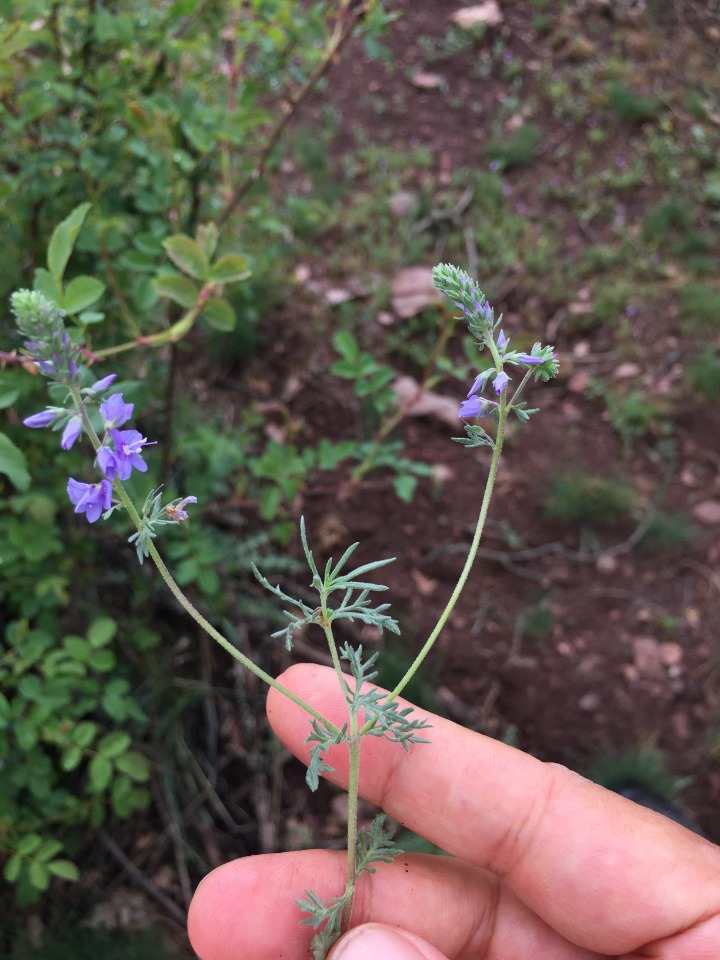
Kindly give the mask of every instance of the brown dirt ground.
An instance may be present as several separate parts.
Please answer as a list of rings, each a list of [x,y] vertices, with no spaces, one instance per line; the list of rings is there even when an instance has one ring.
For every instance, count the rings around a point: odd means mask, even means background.
[[[674,774],[693,777],[683,801],[709,835],[720,842],[720,766],[711,739],[718,717],[719,608],[717,528],[704,526],[690,550],[660,554],[629,548],[614,552],[633,532],[628,527],[603,532],[594,550],[582,545],[579,533],[547,518],[542,504],[554,470],[566,463],[581,464],[590,473],[605,474],[610,467],[648,493],[663,480],[663,464],[654,453],[656,437],[645,437],[628,456],[608,422],[602,402],[570,389],[578,339],[585,340],[591,354],[612,360],[613,338],[601,326],[586,334],[565,333],[557,317],[564,304],[534,300],[528,316],[519,295],[510,290],[502,304],[510,331],[521,314],[536,337],[553,337],[565,365],[559,381],[532,393],[542,411],[521,434],[514,434],[504,456],[484,548],[497,553],[479,561],[427,671],[438,680],[437,700],[450,716],[499,737],[513,729],[520,748],[584,771],[595,757],[654,744],[663,751]],[[469,543],[489,460],[487,452],[468,452],[450,441],[446,426],[415,418],[400,427],[408,456],[449,471],[442,486],[423,481],[412,504],[397,501],[388,478],[375,474],[359,487],[348,488],[342,469],[330,481],[326,473],[305,491],[297,509],[305,514],[319,555],[338,554],[349,541],[361,540],[359,560],[398,556],[384,577],[407,651],[415,650],[426,636],[453,587]],[[482,100],[483,113],[449,110],[442,92],[416,90],[405,72],[422,66],[419,35],[442,36],[457,2],[411,0],[389,38],[396,69],[368,60],[356,45],[332,74],[332,98],[342,113],[344,131],[359,123],[381,142],[430,148],[437,173],[480,163],[490,117],[505,88],[497,77],[470,81],[469,53],[442,62],[448,93]],[[685,399],[681,410],[673,410],[678,467],[667,489],[667,506],[685,510],[719,495],[720,422],[697,401]],[[347,437],[355,403],[346,384],[332,377],[319,386],[308,376],[291,404],[308,442]],[[670,4],[664,23],[651,8],[653,50],[656,61],[686,43],[700,58],[716,56],[716,46],[702,39],[710,16],[701,4]],[[562,223],[562,257],[596,242],[560,202],[540,196],[536,188],[555,162],[546,151],[530,169],[507,174],[516,196]],[[673,313],[660,318],[640,305],[634,321],[645,373],[657,375],[677,342]],[[279,381],[300,368],[321,370],[331,361],[329,349],[304,337],[298,316],[292,334],[278,335],[271,366]],[[540,59],[549,53],[528,27],[532,9],[528,2],[504,3],[505,20],[499,32],[522,58]],[[541,596],[553,612],[549,635],[536,639],[521,634],[518,618]],[[643,27],[611,22],[594,9],[581,27],[598,44],[607,26],[634,34]],[[504,520],[539,554],[532,561],[514,558],[503,537]],[[556,142],[570,132],[549,114],[542,119],[546,140]],[[368,96],[403,105],[379,118],[368,105]],[[641,189],[631,202],[641,211],[658,200]],[[622,130],[603,150],[617,152],[631,133]],[[562,4],[569,38],[581,22]],[[570,176],[571,154],[556,174]],[[352,148],[340,135],[337,152]],[[660,625],[670,616],[675,624],[669,632]]]

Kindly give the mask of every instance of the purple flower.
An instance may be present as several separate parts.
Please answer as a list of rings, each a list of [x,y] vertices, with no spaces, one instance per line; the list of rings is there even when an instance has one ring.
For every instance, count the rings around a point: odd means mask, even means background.
[[[124,402],[122,394],[113,394],[104,402],[100,406],[100,411],[104,419],[107,429],[120,426],[128,421],[132,415],[134,404],[129,404]]]
[[[82,427],[82,421],[80,416],[75,416],[69,420],[63,432],[61,443],[62,449],[69,451],[81,433]]]
[[[508,339],[505,335],[503,330],[501,328],[497,341],[497,345],[500,350],[503,351],[507,345]]]
[[[120,480],[127,480],[130,476],[133,468],[141,472],[147,472],[147,465],[142,458],[141,451],[144,446],[151,445],[137,430],[120,431],[113,428],[110,432],[114,444],[113,463],[107,462],[107,467],[104,471],[109,478],[113,480],[115,473]]]
[[[467,395],[468,398],[482,390],[486,386],[487,381],[494,371],[492,367],[484,371],[477,376],[470,390]]]
[[[23,424],[30,428],[43,428],[48,426],[57,418],[57,412],[47,408],[46,410],[32,415],[23,420]]]
[[[531,354],[522,353],[513,358],[517,362],[528,364],[541,364],[549,360],[554,360],[556,356],[554,352],[550,353],[549,357],[545,357],[534,355],[542,349],[540,342],[536,342],[533,346]]]
[[[188,504],[193,503],[197,503],[197,498],[194,496],[187,496],[178,503],[176,504],[168,504],[165,508],[168,517],[171,521],[180,522],[188,519],[188,514],[184,507]]]
[[[104,445],[97,451],[96,461],[101,471],[108,480],[114,479],[117,469],[114,452],[108,447]]]
[[[117,374],[111,374],[96,382],[92,387],[88,388],[88,391],[93,394],[96,394],[105,390],[117,379]],[[115,396],[121,396],[120,394]]]
[[[510,379],[504,371],[500,371],[494,379],[493,384],[495,391],[499,396],[505,390]]]
[[[483,418],[488,412],[490,407],[490,403],[476,395],[472,395],[466,400],[462,402],[458,414],[461,419],[476,418]]]
[[[110,508],[112,499],[112,485],[109,480],[103,480],[96,484],[83,483],[70,478],[67,486],[67,490],[70,501],[75,505],[75,514],[85,513],[89,522],[93,523],[99,518],[102,512]]]

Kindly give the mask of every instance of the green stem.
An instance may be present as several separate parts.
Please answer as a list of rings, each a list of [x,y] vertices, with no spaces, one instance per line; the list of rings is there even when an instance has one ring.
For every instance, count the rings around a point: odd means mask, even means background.
[[[387,698],[390,701],[396,699],[411,680],[430,651],[451,614],[464,587],[475,559],[484,527],[495,483],[504,440],[508,409],[506,398],[504,392],[501,397],[497,430],[491,462],[480,511],[471,546],[462,571],[455,587],[433,630],[406,673]],[[367,721],[360,730],[361,737],[373,727],[374,721]]]
[[[239,650],[207,620],[185,595],[174,579],[151,539],[148,539],[148,551],[167,587],[183,608],[206,632],[213,639],[236,660],[269,686],[277,690],[334,733],[339,733],[339,729],[314,708],[259,667],[248,657]],[[69,389],[96,452],[101,448],[102,442],[93,427],[81,396],[76,387],[71,384]],[[137,530],[141,531],[143,527],[143,520],[120,481],[116,478],[113,485],[114,490]]]
[[[348,798],[347,859],[347,876],[346,895],[347,899],[341,915],[341,929],[343,933],[349,929],[352,912],[355,884],[357,877],[358,798],[360,751],[362,733],[358,736],[357,721],[357,716],[351,712],[350,721]]]
[[[323,627],[334,668],[340,685],[346,698],[350,692],[348,684],[344,676],[337,649],[327,606],[327,598],[323,593],[322,598],[322,609]]]

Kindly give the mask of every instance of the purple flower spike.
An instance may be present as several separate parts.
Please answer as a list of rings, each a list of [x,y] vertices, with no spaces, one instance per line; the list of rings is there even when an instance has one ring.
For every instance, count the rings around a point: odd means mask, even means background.
[[[132,403],[129,404],[124,402],[122,394],[113,394],[104,402],[100,406],[100,411],[104,419],[107,428],[111,428],[120,426],[128,421],[132,415],[134,407]]]
[[[101,513],[110,508],[112,500],[112,484],[107,480],[103,480],[96,484],[83,483],[70,478],[67,486],[67,490],[70,501],[75,505],[75,514],[85,513],[89,522],[93,523],[100,517]]]
[[[43,428],[48,426],[56,419],[57,413],[49,409],[46,410],[32,415],[23,420],[24,425],[31,428]]]
[[[498,374],[493,381],[493,385],[496,392],[499,396],[505,390],[509,381],[508,375],[503,371]]]
[[[69,450],[73,445],[80,435],[82,428],[82,422],[80,417],[76,416],[71,419],[66,426],[62,435],[61,444],[62,449]]]
[[[117,374],[111,374],[96,382],[89,390],[92,394],[96,394],[105,390],[117,379]]]
[[[120,431],[113,429],[111,434],[115,448],[113,455],[117,477],[121,480],[128,480],[134,467],[140,472],[147,472],[147,465],[142,458],[141,451],[144,446],[151,445],[137,430]]]

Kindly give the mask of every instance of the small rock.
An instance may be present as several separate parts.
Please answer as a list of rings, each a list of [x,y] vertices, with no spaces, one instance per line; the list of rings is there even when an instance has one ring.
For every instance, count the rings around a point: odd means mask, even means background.
[[[421,71],[414,74],[411,78],[411,82],[416,88],[427,91],[440,89],[445,85],[445,81],[442,75],[435,73]]]
[[[423,390],[420,384],[412,377],[401,376],[393,384],[393,388],[405,415],[410,416],[429,416],[454,428],[458,428],[458,399],[440,395],[432,391]]]
[[[661,660],[666,666],[670,666],[679,664],[683,657],[683,650],[680,644],[672,641],[661,642],[659,646]]]
[[[647,678],[658,679],[663,678],[664,674],[659,645],[653,637],[647,636],[635,637],[632,642],[634,654],[634,664],[639,674]]]
[[[600,573],[609,574],[614,573],[618,566],[618,561],[613,555],[605,553],[599,556],[596,561],[596,568]]]
[[[692,509],[692,516],[699,522],[708,525],[713,525],[720,524],[720,501],[708,500],[697,504]]]
[[[688,740],[690,737],[690,728],[687,716],[684,712],[678,710],[671,716],[671,725],[677,737],[682,740]]]
[[[408,319],[414,317],[429,306],[441,302],[440,294],[433,284],[431,268],[419,266],[401,269],[394,277],[391,286],[391,301],[394,312],[402,319]]]
[[[417,202],[417,198],[414,192],[407,190],[400,190],[392,195],[389,199],[388,204],[393,216],[400,219],[406,216],[413,208]]]
[[[569,392],[576,394],[583,394],[586,392],[591,379],[590,373],[582,371],[576,374],[570,378],[567,385]]]
[[[438,581],[426,576],[416,569],[411,572],[411,577],[419,594],[423,597],[428,597],[434,592],[438,585]]]
[[[615,379],[631,379],[640,375],[641,368],[637,363],[629,362],[620,363],[615,369],[614,374]]]
[[[597,710],[600,705],[601,701],[600,695],[594,692],[590,692],[581,697],[579,704],[580,709],[586,712],[593,712]]]
[[[467,29],[480,24],[488,26],[498,26],[502,21],[503,17],[497,0],[486,0],[486,2],[476,5],[463,8],[457,11],[450,16],[450,20],[462,28]]]

